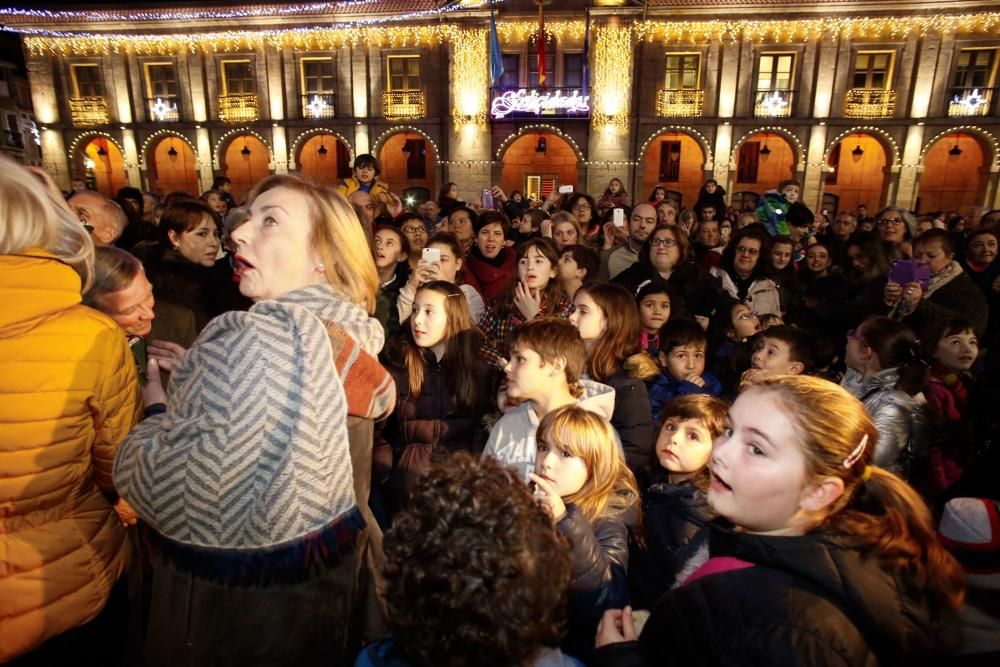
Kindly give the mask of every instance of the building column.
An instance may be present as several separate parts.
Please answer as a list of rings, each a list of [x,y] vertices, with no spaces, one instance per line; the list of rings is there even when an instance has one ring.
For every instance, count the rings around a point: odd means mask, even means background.
[[[198,126],[196,129],[197,165],[200,191],[204,192],[210,189],[214,181],[214,177],[215,169],[220,168],[215,163],[214,153],[213,155],[209,131],[205,128]]]
[[[918,185],[919,175],[923,170],[922,165],[918,165],[924,138],[924,127],[921,123],[908,128],[903,150],[895,201],[889,200],[893,204],[911,210],[915,204],[918,192]]]
[[[59,188],[68,192],[71,188],[71,181],[74,176],[70,171],[70,166],[62,133],[48,128],[40,130],[42,166]]]
[[[144,185],[140,171],[138,150],[135,138],[135,132],[131,129],[122,129],[122,142],[125,153],[124,157],[126,173],[129,185],[143,189]]]
[[[826,145],[827,129],[825,124],[817,124],[812,126],[806,151],[805,161],[806,167],[803,175],[802,196],[803,203],[815,211],[822,209],[822,187],[826,166],[824,157]]]
[[[367,121],[369,114],[369,87],[366,49],[364,45],[355,45],[351,52],[351,85],[353,108],[353,116],[362,120],[356,121],[354,136],[355,156],[370,152],[370,129]]]
[[[288,148],[285,127],[275,123],[272,129],[272,148],[274,161],[272,167],[275,174],[283,174],[288,173]]]
[[[719,184],[726,188],[727,194],[732,195],[731,186],[729,182],[730,170],[730,153],[732,149],[733,135],[733,128],[729,121],[716,126],[716,136],[714,150],[714,166],[712,177]]]

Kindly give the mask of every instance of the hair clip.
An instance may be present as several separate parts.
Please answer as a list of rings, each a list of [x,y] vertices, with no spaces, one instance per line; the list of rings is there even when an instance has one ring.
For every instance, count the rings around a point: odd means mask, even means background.
[[[843,463],[844,468],[849,469],[861,458],[865,450],[869,438],[867,433],[865,434],[858,445],[845,459]]]
[[[642,289],[653,282],[652,281],[651,279],[648,279],[639,284],[640,285],[636,288],[635,295],[637,296]]]

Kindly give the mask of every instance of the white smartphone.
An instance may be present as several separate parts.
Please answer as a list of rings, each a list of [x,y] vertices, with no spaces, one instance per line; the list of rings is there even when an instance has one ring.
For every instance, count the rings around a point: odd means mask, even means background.
[[[624,210],[621,208],[614,208],[613,211],[613,225],[617,227],[624,227],[625,223],[624,218]]]
[[[575,190],[572,185],[563,185],[558,188],[558,192],[561,194],[566,194],[571,193]]]
[[[441,252],[439,248],[424,247],[422,251],[422,261],[429,263],[439,263],[441,258]]]

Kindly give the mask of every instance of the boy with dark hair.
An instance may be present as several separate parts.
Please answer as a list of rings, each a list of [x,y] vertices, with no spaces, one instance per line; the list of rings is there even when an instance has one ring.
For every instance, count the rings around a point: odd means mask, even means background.
[[[383,199],[389,194],[389,187],[386,182],[378,178],[381,171],[379,161],[371,154],[361,154],[356,157],[353,168],[353,176],[340,181],[337,186],[337,190],[346,197],[350,197],[354,193],[358,191],[368,193],[375,202],[381,204]]]
[[[534,470],[536,451],[535,435],[539,423],[544,416],[555,409],[575,403],[609,420],[614,410],[614,390],[606,385],[581,379],[586,363],[586,349],[578,330],[567,319],[544,317],[525,322],[514,329],[511,336],[509,361],[503,366],[506,377],[506,395],[501,397],[501,407],[508,402],[517,405],[508,410],[493,427],[482,456],[497,458],[504,464],[514,466],[526,479]]]
[[[801,190],[801,184],[792,178],[780,182],[777,188],[764,194],[756,211],[758,219],[764,225],[771,236],[782,235],[790,235],[790,230],[786,218],[789,207],[799,201]]]
[[[814,367],[811,335],[797,327],[786,325],[771,326],[760,334],[758,346],[751,359],[751,368],[743,376],[741,384],[754,384],[774,375],[791,375],[810,374]]]
[[[692,394],[706,394],[719,397],[723,388],[715,376],[705,371],[707,340],[707,334],[700,324],[693,320],[679,318],[668,321],[660,330],[658,360],[663,371],[648,390],[653,421],[656,425],[660,419],[660,413],[666,403],[676,396]]]
[[[571,298],[581,286],[593,283],[597,280],[598,273],[600,266],[600,257],[594,250],[584,245],[575,244],[564,247],[560,254],[557,277],[565,293]]]

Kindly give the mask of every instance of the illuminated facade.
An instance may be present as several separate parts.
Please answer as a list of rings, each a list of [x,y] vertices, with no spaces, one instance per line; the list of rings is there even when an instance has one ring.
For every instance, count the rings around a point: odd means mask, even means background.
[[[491,184],[543,194],[567,182],[597,194],[617,175],[638,200],[660,183],[685,205],[692,205],[705,178],[716,178],[739,205],[792,176],[803,182],[805,203],[832,210],[889,202],[922,210],[1000,207],[1000,106],[997,102],[1000,20],[992,2],[875,2],[846,0],[828,5],[776,0],[648,0],[561,0],[545,5],[545,66],[540,68],[537,5],[528,0],[494,2],[504,74],[491,86],[489,6],[475,0],[440,4],[429,0],[347,0],[325,3],[170,10],[31,12],[0,11],[0,20],[22,33],[44,164],[62,184],[86,175],[106,191],[128,182],[145,188],[198,192],[220,173],[233,178],[237,195],[266,174],[299,171],[328,182],[347,174],[352,156],[371,151],[383,162],[383,175],[395,188],[434,197],[443,182],[458,181],[466,197]]]

